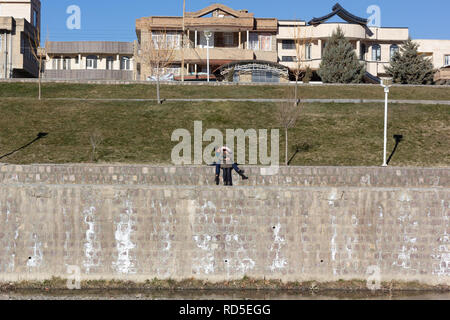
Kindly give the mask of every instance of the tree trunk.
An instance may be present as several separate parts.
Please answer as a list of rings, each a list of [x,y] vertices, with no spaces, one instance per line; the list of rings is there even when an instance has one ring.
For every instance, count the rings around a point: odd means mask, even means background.
[[[288,130],[289,129],[285,128],[285,165],[288,166]]]
[[[157,103],[160,104],[161,104],[160,95],[160,81],[159,70],[159,66],[157,66]]]
[[[298,106],[298,82],[299,74],[296,74],[296,78],[295,91],[295,106]]]

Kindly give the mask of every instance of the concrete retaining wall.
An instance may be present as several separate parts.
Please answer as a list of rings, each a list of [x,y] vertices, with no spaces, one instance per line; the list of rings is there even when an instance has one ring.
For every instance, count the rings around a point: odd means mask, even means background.
[[[38,165],[33,166],[0,166],[0,281],[41,280],[56,276],[67,278],[67,266],[79,266],[82,279],[124,279],[138,281],[156,278],[165,279],[197,278],[212,281],[239,279],[246,276],[262,279],[281,279],[285,281],[336,281],[340,279],[368,279],[368,270],[379,268],[382,280],[418,281],[427,284],[450,284],[449,214],[450,210],[449,169],[296,167],[282,168],[279,175],[271,177],[258,176],[259,168],[249,170],[254,179],[233,188],[212,186],[211,167],[160,167],[142,166]]]

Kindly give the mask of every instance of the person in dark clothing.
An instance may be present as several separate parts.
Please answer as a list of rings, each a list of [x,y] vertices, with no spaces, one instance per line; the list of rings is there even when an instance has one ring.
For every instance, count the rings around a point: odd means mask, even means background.
[[[245,171],[240,169],[236,163],[231,163],[231,157],[232,153],[230,149],[226,145],[216,149],[216,156],[218,160],[215,165],[216,167],[216,174],[215,181],[218,186],[220,182],[220,171],[222,167],[224,170],[224,182],[231,179],[225,180],[225,169],[228,175],[229,172],[229,178],[230,176],[232,181],[231,173],[233,169],[241,176],[243,180],[248,180],[248,176],[245,176]]]

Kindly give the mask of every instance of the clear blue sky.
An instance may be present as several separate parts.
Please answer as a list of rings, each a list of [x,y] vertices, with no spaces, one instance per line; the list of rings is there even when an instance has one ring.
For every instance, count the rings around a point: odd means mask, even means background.
[[[137,18],[154,15],[182,16],[182,0],[114,0],[42,0],[42,40],[46,39],[46,34],[48,29],[48,40],[53,41],[102,40],[111,41],[132,41],[136,39],[135,30],[135,22]],[[450,24],[448,16],[450,9],[450,0],[444,0],[339,0],[340,4],[349,11],[356,15],[368,18],[367,9],[370,5],[378,5],[381,9],[381,27],[409,27],[412,39],[424,38],[433,39],[450,39]],[[186,11],[196,11],[218,1],[235,9],[247,9],[258,17],[274,17],[280,19],[296,19],[307,20],[328,14],[337,0],[227,0],[219,1],[197,0],[186,0]],[[65,10],[71,5],[78,5],[81,10],[81,30],[69,30],[66,26],[66,21],[69,16]]]

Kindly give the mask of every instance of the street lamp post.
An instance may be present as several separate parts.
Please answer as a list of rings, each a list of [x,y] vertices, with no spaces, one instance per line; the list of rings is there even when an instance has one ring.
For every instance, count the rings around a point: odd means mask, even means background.
[[[210,59],[209,54],[210,40],[212,36],[212,32],[210,31],[205,31],[204,33],[207,43],[207,82],[210,82]]]
[[[384,89],[385,95],[385,106],[384,127],[384,144],[383,163],[382,167],[386,167],[388,166],[387,161],[387,141],[388,121],[388,97],[390,90],[391,85],[392,87],[392,78],[386,78],[381,80],[381,85]]]

